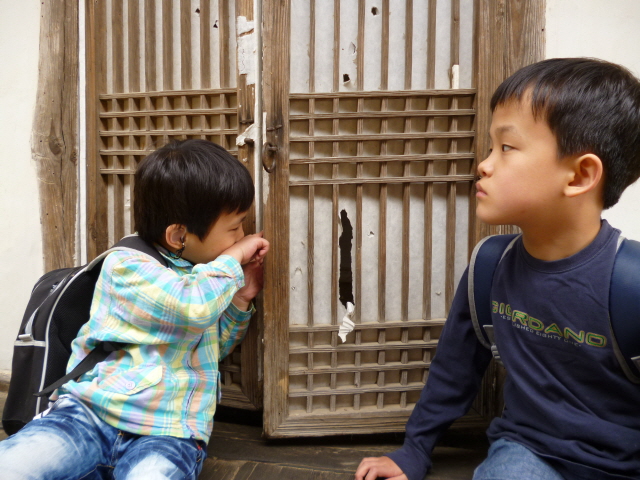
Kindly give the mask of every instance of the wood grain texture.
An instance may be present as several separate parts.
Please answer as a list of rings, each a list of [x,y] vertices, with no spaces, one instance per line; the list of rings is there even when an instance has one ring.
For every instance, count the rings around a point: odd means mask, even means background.
[[[173,39],[173,18],[174,4],[173,0],[162,0],[162,54],[163,64],[162,79],[163,79],[162,86],[163,90],[171,90],[175,88],[173,78],[174,62]]]
[[[427,42],[427,62],[426,83],[427,89],[431,89],[435,88],[435,77],[436,55],[436,47],[437,23],[436,18],[437,0],[429,0],[428,9]]]
[[[105,223],[100,215],[99,204],[104,198],[104,190],[99,171],[101,164],[99,155],[98,132],[100,128],[100,102],[98,96],[99,92],[106,92],[103,74],[106,67],[106,55],[104,51],[106,36],[104,21],[105,13],[105,3],[86,0],[87,21],[85,34],[86,50],[86,78],[87,140],[87,258],[93,258],[102,251],[102,243],[106,237]]]
[[[274,153],[275,168],[267,175],[268,190],[265,194],[264,225],[266,238],[277,238],[265,260],[264,325],[265,368],[264,373],[264,429],[266,435],[274,435],[286,417],[288,410],[288,369],[289,283],[288,274],[282,274],[289,271],[289,124],[288,117],[290,17],[290,0],[266,0],[263,4],[263,75],[266,142],[278,148]]]
[[[211,88],[211,32],[212,28],[210,0],[200,0],[200,60],[201,88]]]
[[[39,188],[44,264],[45,271],[73,265],[75,256],[76,214],[78,184],[77,173],[78,149],[78,100],[77,96],[78,80],[78,3],[73,0],[56,0],[43,3],[41,7],[39,73],[34,120],[32,128],[32,158],[36,165]]]
[[[218,0],[218,24],[219,46],[219,62],[220,86],[221,88],[230,87],[230,79],[231,75],[229,63],[229,60],[231,53],[229,49],[229,37],[230,33],[229,18],[229,0]]]
[[[258,308],[256,313],[253,317],[241,348],[241,383],[243,392],[251,403],[257,408],[261,408],[263,392],[261,377],[263,352],[262,348],[261,333],[263,329],[263,306],[258,298]],[[237,111],[238,119],[238,134],[244,133],[245,129],[251,126],[255,120],[255,84],[247,84],[247,74],[241,75],[238,72],[236,81],[238,101]],[[237,147],[237,159],[246,166],[256,182],[254,161],[255,143],[251,142]],[[253,0],[235,0],[235,17],[245,17],[248,22],[254,21]],[[256,233],[256,209],[254,204],[250,209],[244,223],[245,233]],[[255,31],[242,34],[256,36]]]
[[[144,83],[146,91],[157,91],[157,85],[156,44],[156,0],[145,0],[144,5],[144,27],[145,49],[145,55],[144,59],[145,67],[145,81]]]
[[[545,40],[544,32],[546,0],[534,0],[523,2],[516,0],[478,0],[477,17],[478,30],[477,41],[476,83],[478,91],[477,106],[477,137],[476,146],[477,162],[481,161],[487,156],[489,148],[488,135],[491,120],[490,103],[491,96],[500,83],[520,68],[543,59]],[[487,235],[497,233],[508,233],[516,230],[511,226],[490,226],[479,221],[475,224],[475,243]]]
[[[111,4],[111,63],[110,67],[112,81],[111,92],[125,92],[124,85],[125,70],[124,57],[124,29],[123,0],[114,0]]]
[[[135,92],[141,90],[140,79],[141,64],[140,49],[140,38],[142,33],[140,30],[140,11],[139,13],[140,4],[139,0],[128,0],[128,19],[127,23],[128,35],[128,92]]]
[[[191,0],[180,0],[179,14],[180,22],[180,37],[181,35],[180,47],[181,89],[192,89],[192,73],[193,71],[192,58],[191,21]]]

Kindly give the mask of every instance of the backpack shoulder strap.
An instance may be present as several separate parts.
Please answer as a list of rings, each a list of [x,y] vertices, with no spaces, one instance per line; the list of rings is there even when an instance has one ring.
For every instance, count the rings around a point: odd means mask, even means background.
[[[144,240],[136,234],[132,234],[124,237],[109,249],[108,252],[119,250],[137,250],[150,256],[160,262],[163,266],[167,267],[167,261],[155,247]]]
[[[34,395],[37,397],[47,396],[55,390],[69,381],[77,378],[89,371],[98,363],[106,359],[112,352],[122,348],[127,344],[116,342],[100,342],[73,370],[55,382]],[[99,255],[80,270],[79,273],[97,268],[100,269],[104,258],[110,253],[114,251],[130,250],[139,251],[148,255],[160,262],[163,266],[167,267],[167,261],[154,246],[148,243],[136,234],[125,236],[108,250]]]
[[[126,345],[126,344],[118,342],[99,342],[96,346],[72,371],[40,391],[33,395],[37,397],[49,396],[54,391],[68,382],[77,379],[83,374],[91,370],[94,366],[107,358],[110,354]]]
[[[474,249],[470,260],[468,272],[468,295],[471,318],[479,342],[487,348],[491,348],[494,341],[491,330],[492,325],[490,293],[495,269],[504,255],[513,245],[520,235],[515,234],[495,235],[486,237],[479,242]]]
[[[625,374],[631,382],[640,384],[640,242],[627,239],[620,237],[618,249],[615,260],[611,279],[609,312],[611,327],[613,335],[613,345],[614,351]]]

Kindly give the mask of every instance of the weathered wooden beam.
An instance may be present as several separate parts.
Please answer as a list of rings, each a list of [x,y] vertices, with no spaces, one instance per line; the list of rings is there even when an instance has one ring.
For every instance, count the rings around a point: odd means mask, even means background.
[[[270,287],[264,291],[264,383],[265,387],[264,404],[264,428],[266,436],[273,436],[287,416],[289,408],[288,392],[289,342],[289,278],[288,274],[289,268],[289,137],[288,98],[289,84],[290,0],[268,0],[263,3],[263,88],[265,117],[266,147],[271,146],[275,150],[264,150],[263,162],[266,169],[268,189],[265,193],[264,220],[265,237],[271,240],[277,238],[265,260],[264,283]]]
[[[477,111],[476,161],[481,162],[489,153],[488,134],[491,120],[490,101],[492,94],[502,81],[519,69],[544,58],[545,33],[545,0],[532,0],[524,2],[517,0],[477,0],[477,19],[478,31],[476,47],[476,61]],[[507,233],[515,229],[510,226],[491,226],[476,220],[476,234],[473,244],[488,234],[499,233]],[[472,197],[472,211],[475,204],[475,197]]]
[[[257,312],[252,319],[251,323],[241,347],[241,377],[242,391],[256,408],[262,408],[262,347],[261,336],[263,321],[263,309],[260,298]],[[238,134],[242,135],[249,128],[255,125],[255,76],[251,79],[249,74],[242,71],[237,71],[238,112]],[[238,36],[237,43],[245,47],[237,49],[238,60],[237,64],[254,61],[253,53],[257,54],[257,33],[255,27],[251,30],[247,25],[247,31],[236,30]],[[237,147],[238,160],[247,167],[255,181],[254,152],[255,144],[253,140],[245,142]],[[235,9],[235,16],[239,25],[241,18],[245,19],[248,25],[254,21],[253,0],[236,0]],[[256,231],[256,209],[254,204],[250,210],[245,221],[245,232],[252,233]],[[251,45],[256,46],[256,52],[251,51]]]
[[[46,271],[74,264],[76,236],[78,133],[78,3],[74,0],[53,0],[41,4],[39,71],[36,105],[32,134],[32,157],[36,164],[39,186],[44,265]]]

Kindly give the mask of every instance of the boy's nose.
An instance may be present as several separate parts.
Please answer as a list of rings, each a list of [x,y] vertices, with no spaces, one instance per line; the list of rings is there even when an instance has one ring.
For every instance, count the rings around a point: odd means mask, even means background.
[[[490,160],[491,154],[477,165],[477,173],[480,177],[484,177],[488,175],[490,175],[489,174],[491,170],[491,165]]]

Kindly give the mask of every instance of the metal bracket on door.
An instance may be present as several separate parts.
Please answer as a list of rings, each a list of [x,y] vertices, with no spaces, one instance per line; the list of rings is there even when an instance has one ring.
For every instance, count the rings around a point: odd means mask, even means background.
[[[277,153],[279,149],[278,146],[270,142],[265,142],[263,146],[262,153],[262,159],[263,167],[267,173],[272,173],[276,167]],[[280,124],[275,126],[266,128],[266,132],[275,132],[280,129],[282,129],[282,125]],[[272,157],[269,163],[267,161],[268,157]],[[277,140],[277,133],[276,138]]]
[[[266,141],[263,146],[262,153],[262,161],[263,167],[267,173],[272,173],[276,166],[276,162],[278,147]],[[267,160],[270,156],[271,160],[268,164]]]

